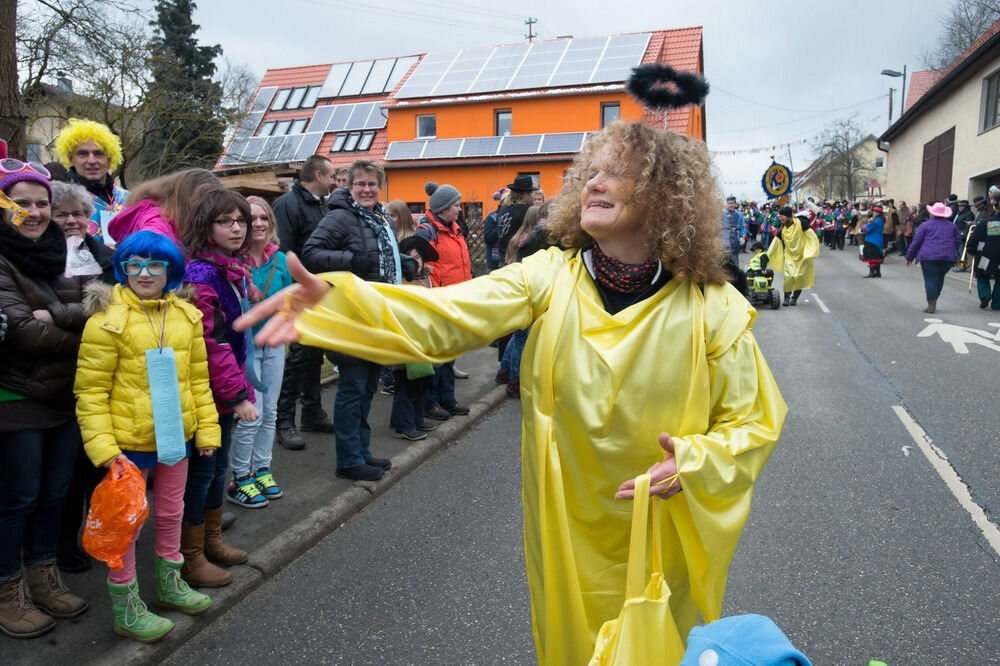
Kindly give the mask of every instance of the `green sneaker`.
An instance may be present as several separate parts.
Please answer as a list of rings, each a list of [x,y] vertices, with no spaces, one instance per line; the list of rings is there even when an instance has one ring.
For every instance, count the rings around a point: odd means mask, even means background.
[[[108,589],[112,600],[113,620],[114,629],[117,634],[146,643],[156,642],[173,629],[173,622],[166,618],[161,617],[149,611],[146,605],[140,598],[136,578],[126,584],[117,584],[107,580]]]
[[[283,492],[276,482],[272,473],[269,468],[262,468],[255,471],[253,477],[254,481],[263,496],[268,500],[277,499],[283,496]]]
[[[175,562],[161,557],[156,557],[155,562],[156,584],[156,605],[162,608],[177,610],[190,615],[197,615],[206,611],[212,605],[212,600],[206,595],[191,589],[188,584],[181,577],[181,569],[184,561]]]

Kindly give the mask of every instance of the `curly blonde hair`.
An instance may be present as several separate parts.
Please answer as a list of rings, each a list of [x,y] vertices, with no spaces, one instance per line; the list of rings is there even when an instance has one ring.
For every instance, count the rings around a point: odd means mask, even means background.
[[[115,172],[121,164],[123,157],[120,139],[104,124],[95,121],[71,118],[57,135],[54,145],[54,151],[65,168],[70,168],[72,164],[71,160],[73,153],[80,144],[90,140],[98,144],[105,153],[109,160],[108,171]]]
[[[580,225],[582,192],[589,177],[590,166],[597,154],[608,146],[617,169],[616,176],[630,179],[637,184],[628,202],[643,220],[646,235],[645,244],[673,275],[701,283],[720,284],[729,280],[723,265],[724,256],[720,218],[723,207],[705,143],[674,132],[657,129],[645,124],[618,120],[592,137],[575,159],[549,217],[548,226],[552,238],[565,248],[581,248],[593,243],[593,239]]]

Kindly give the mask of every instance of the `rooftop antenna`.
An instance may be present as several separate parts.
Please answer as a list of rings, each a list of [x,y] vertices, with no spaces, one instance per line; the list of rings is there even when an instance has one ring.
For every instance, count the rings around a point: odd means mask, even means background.
[[[537,23],[538,20],[529,16],[526,21],[523,22],[527,25],[529,31],[527,35],[525,35],[529,42],[532,42],[537,35],[533,32],[533,25]]]

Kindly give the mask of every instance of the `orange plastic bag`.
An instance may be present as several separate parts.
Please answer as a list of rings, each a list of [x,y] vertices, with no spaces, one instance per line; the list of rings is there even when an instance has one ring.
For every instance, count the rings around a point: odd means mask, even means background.
[[[84,548],[91,556],[102,561],[115,570],[123,568],[122,558],[128,549],[134,536],[148,516],[149,508],[146,496],[146,482],[138,468],[123,455],[114,461],[110,470],[96,488],[92,496],[82,542]]]

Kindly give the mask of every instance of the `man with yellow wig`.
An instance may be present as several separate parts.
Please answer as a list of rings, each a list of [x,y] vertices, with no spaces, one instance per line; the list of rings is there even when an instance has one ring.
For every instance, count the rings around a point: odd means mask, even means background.
[[[94,121],[71,118],[55,139],[55,151],[62,164],[69,169],[69,182],[84,186],[92,196],[95,210],[91,220],[89,233],[101,240],[111,240],[106,232],[108,223],[124,206],[129,191],[116,187],[114,174],[122,163],[122,151],[120,139],[105,125]]]

